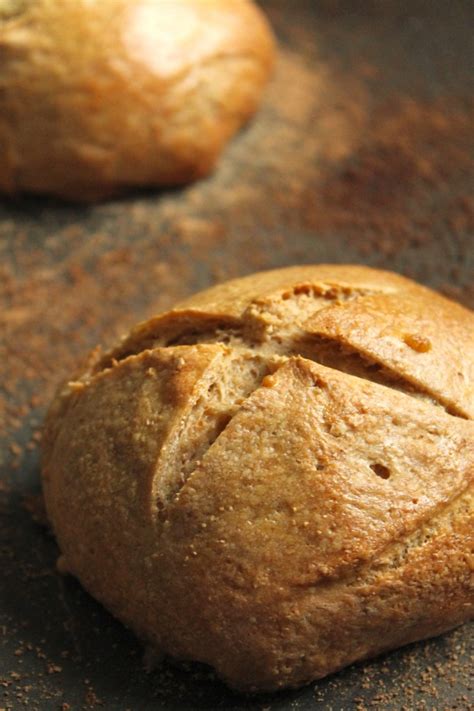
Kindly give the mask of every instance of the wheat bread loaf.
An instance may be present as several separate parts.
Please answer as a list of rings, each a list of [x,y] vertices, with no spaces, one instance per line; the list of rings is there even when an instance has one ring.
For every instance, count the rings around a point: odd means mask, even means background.
[[[125,624],[160,651],[177,658],[208,663],[235,689],[257,691],[300,685],[364,658],[447,630],[471,618],[474,610],[473,552],[474,400],[474,316],[467,309],[401,276],[362,267],[321,265],[290,268],[257,274],[214,287],[141,324],[108,353],[95,352],[86,368],[61,388],[50,409],[44,432],[43,480],[47,510],[62,552],[61,564]]]
[[[274,50],[271,30],[259,9],[249,0],[38,0],[0,0],[0,191],[11,194],[24,191],[52,194],[68,199],[84,201],[101,199],[134,187],[184,184],[210,172],[226,142],[255,111],[272,66]]]

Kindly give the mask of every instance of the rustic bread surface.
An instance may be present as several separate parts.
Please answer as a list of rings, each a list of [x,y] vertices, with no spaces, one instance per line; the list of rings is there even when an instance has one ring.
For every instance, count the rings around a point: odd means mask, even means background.
[[[132,186],[184,184],[211,171],[226,141],[255,111],[273,63],[273,40],[268,24],[257,7],[249,0],[172,0],[0,0],[0,191],[12,194],[22,191],[49,193],[73,200],[102,199]]]
[[[466,309],[403,277],[362,267],[321,265],[261,273],[215,287],[140,325],[108,354],[96,354],[86,371],[63,387],[52,405],[45,428],[43,476],[47,509],[63,554],[62,566],[78,577],[85,587],[145,640],[172,656],[209,663],[235,688],[254,691],[296,686],[330,673],[354,661],[452,628],[473,616],[474,316]]]

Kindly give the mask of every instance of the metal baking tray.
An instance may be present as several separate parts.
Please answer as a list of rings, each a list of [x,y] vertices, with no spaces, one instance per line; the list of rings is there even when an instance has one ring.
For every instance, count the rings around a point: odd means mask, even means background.
[[[2,441],[0,460],[0,708],[72,710],[97,707],[122,711],[229,710],[384,709],[472,709],[472,625],[353,667],[299,690],[248,698],[231,692],[206,667],[167,663],[145,672],[142,646],[72,580],[55,574],[56,543],[40,522],[38,426],[54,387],[87,349],[101,341],[110,342],[136,321],[194,291],[222,279],[293,263],[359,262],[403,272],[473,307],[473,85],[471,33],[474,21],[474,5],[466,0],[440,1],[270,0],[263,2],[280,41],[279,62],[261,111],[228,147],[213,176],[185,189],[168,191],[145,191],[97,206],[73,206],[36,198],[0,202],[0,342]]]

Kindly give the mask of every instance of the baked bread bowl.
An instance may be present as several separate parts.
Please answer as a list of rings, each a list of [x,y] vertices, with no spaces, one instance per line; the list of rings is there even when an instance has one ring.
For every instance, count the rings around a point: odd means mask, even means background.
[[[274,47],[272,33],[261,11],[249,0],[6,0],[0,0],[0,191],[9,194],[24,192],[46,193],[71,200],[84,201],[103,199],[133,187],[183,184],[210,173],[226,141],[254,114],[273,63]]]
[[[77,576],[86,589],[146,641],[170,656],[209,663],[231,686],[244,691],[266,691],[307,683],[363,658],[448,630],[472,618],[474,606],[473,570],[474,382],[474,316],[467,309],[401,276],[357,266],[320,265],[291,268],[257,274],[212,288],[141,324],[108,353],[95,352],[86,368],[60,389],[50,409],[44,431],[43,478],[47,511],[62,552],[59,566]]]

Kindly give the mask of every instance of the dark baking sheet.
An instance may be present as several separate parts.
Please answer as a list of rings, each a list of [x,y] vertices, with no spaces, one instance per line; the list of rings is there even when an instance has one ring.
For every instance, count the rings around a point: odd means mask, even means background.
[[[472,709],[472,625],[355,667],[303,689],[270,696],[247,698],[231,693],[204,667],[165,665],[145,674],[142,647],[72,580],[55,575],[56,545],[45,529],[31,518],[39,515],[37,428],[55,383],[68,373],[80,354],[100,340],[110,340],[140,318],[220,279],[287,264],[321,262],[362,262],[402,271],[474,307],[473,192],[473,61],[471,36],[474,17],[472,2],[271,1],[264,2],[280,41],[280,61],[262,110],[253,123],[233,141],[214,176],[183,191],[146,192],[96,207],[67,206],[39,198],[0,203],[0,343],[2,443],[0,454],[0,709],[76,709],[102,707],[119,710],[230,709],[280,710],[299,709]]]

